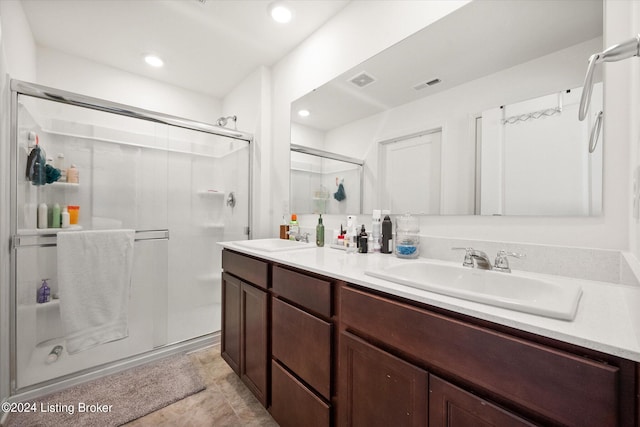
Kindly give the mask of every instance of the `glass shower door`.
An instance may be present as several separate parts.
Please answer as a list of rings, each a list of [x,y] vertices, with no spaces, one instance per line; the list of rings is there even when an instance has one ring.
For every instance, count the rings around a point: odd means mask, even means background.
[[[89,371],[103,365],[141,355],[162,347],[213,334],[221,329],[221,251],[216,242],[248,238],[250,187],[250,154],[248,141],[198,130],[145,120],[20,94],[17,105],[16,160],[13,255],[13,310],[12,393],[17,392]],[[53,298],[47,303],[37,303],[37,292],[43,279],[47,279],[53,296],[58,294],[57,271],[57,233],[61,231],[48,222],[46,228],[38,228],[38,206],[44,204],[50,212],[54,206],[79,206],[79,222],[64,232],[104,229],[132,229],[136,231],[128,311],[128,337],[73,354],[66,353],[64,328],[61,322],[59,300]],[[29,154],[35,149],[36,141],[52,164],[62,170],[74,165],[79,172],[79,183],[57,182],[46,184],[32,181],[25,174]],[[55,363],[47,363],[47,356],[59,344],[65,349]],[[86,292],[91,293],[92,283],[86,283]]]

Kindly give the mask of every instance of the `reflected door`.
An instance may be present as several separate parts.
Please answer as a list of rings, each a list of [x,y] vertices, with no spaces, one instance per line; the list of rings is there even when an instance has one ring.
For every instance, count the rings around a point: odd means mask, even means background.
[[[440,213],[441,191],[441,129],[437,131],[388,142],[381,143],[381,162],[382,168],[381,175],[381,206],[395,213],[430,214],[434,215]]]

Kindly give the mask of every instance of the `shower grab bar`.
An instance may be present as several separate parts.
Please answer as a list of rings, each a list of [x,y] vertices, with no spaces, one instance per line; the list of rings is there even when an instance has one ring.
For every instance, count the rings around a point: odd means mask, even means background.
[[[23,235],[17,234],[12,237],[12,249],[15,249],[29,247],[53,247],[57,246],[56,239],[57,233],[50,233],[52,234],[34,235]],[[158,230],[136,230],[134,241],[165,240],[169,239],[169,229],[160,229]]]

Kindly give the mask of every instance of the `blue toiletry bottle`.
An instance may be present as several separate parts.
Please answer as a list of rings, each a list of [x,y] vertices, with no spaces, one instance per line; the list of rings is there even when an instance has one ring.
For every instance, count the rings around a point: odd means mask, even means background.
[[[50,301],[50,289],[47,282],[48,279],[43,279],[42,284],[37,293],[37,303],[46,303]]]

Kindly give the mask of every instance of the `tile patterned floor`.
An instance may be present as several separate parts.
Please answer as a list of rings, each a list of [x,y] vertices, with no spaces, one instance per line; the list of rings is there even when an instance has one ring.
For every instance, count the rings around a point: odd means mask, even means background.
[[[206,389],[182,400],[127,424],[126,427],[167,427],[182,426],[205,427],[209,426],[222,427],[256,427],[260,426],[271,427],[278,427],[278,425],[221,357],[219,345],[189,354],[206,385]]]

